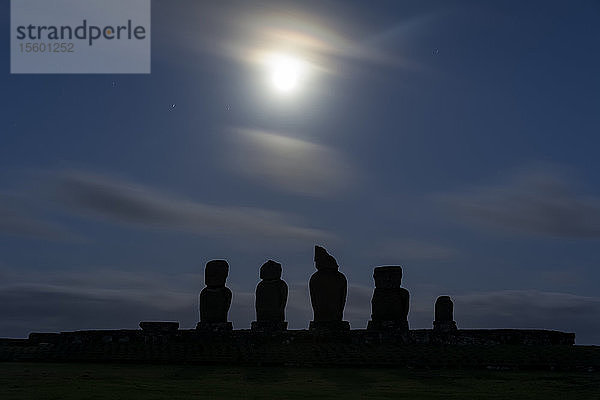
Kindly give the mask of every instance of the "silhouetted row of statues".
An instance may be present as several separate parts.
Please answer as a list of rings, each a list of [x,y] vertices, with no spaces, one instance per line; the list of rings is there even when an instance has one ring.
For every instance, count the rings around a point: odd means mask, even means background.
[[[349,323],[342,320],[347,294],[347,279],[340,271],[337,262],[323,247],[315,246],[314,262],[317,270],[311,277],[309,283],[310,296],[314,316],[308,328],[313,331],[342,331],[350,329]],[[398,266],[384,266],[374,268],[375,287],[372,299],[372,313],[366,329],[377,331],[392,331],[401,332],[408,331],[409,292],[401,287],[402,275],[402,268]],[[285,310],[288,294],[288,286],[282,279],[282,265],[269,259],[260,269],[261,280],[256,289],[256,321],[252,322],[251,329],[257,331],[279,331],[287,329],[285,318]],[[200,294],[200,320],[196,329],[214,332],[232,330],[232,324],[226,320],[232,299],[232,292],[225,286],[230,266],[225,260],[212,260],[207,263],[205,270],[205,287]],[[449,296],[440,296],[435,302],[435,313],[434,330],[444,332],[452,331],[457,329],[453,316],[453,303]]]

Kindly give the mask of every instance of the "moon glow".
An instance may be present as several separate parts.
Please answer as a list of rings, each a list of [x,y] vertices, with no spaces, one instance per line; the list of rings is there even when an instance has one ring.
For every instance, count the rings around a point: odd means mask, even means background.
[[[268,60],[268,65],[270,80],[272,86],[278,93],[287,94],[297,91],[299,88],[299,84],[302,79],[304,72],[304,67],[302,61],[292,56],[284,55],[274,55]]]

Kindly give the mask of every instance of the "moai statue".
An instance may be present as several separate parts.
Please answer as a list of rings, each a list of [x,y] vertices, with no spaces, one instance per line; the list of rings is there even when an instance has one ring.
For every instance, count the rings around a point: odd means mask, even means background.
[[[257,285],[255,307],[256,305],[256,315],[257,321],[253,321],[250,328],[255,331],[281,331],[287,329],[287,322],[285,322],[285,307],[287,302],[288,290],[287,284],[281,279],[282,271],[281,264],[269,259],[260,269],[260,274],[261,282]]]
[[[409,309],[409,292],[405,289],[400,287],[402,278],[402,268],[398,266],[375,267],[373,276],[375,281],[375,287],[372,299],[372,315],[367,327],[370,330],[385,330],[408,331],[408,324],[407,317]]]
[[[345,304],[347,292],[347,281],[345,276],[337,270],[339,267],[334,257],[328,254],[324,248],[315,245],[315,251],[314,260],[317,271],[311,276],[309,284],[310,294],[312,306],[314,313],[314,320],[310,322],[310,330],[321,330],[330,331],[349,330],[350,327],[348,322],[343,320],[343,312]]]
[[[449,332],[456,331],[457,327],[456,323],[453,319],[453,302],[449,296],[441,296],[437,298],[435,305],[435,319],[433,323],[434,331],[443,332]]]
[[[200,292],[200,321],[197,326],[199,330],[219,332],[232,330],[232,323],[227,321],[227,317],[232,298],[232,293],[225,285],[228,274],[229,266],[225,260],[213,260],[206,263],[205,274],[205,281],[206,287]]]

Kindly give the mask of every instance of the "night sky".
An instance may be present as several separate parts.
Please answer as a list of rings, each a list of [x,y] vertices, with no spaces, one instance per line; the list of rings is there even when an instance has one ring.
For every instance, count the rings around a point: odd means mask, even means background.
[[[312,318],[307,282],[314,269],[313,246],[319,243],[335,256],[350,285],[345,316],[353,328],[364,328],[369,320],[374,266],[401,265],[404,271],[403,286],[411,292],[410,328],[431,328],[436,296],[451,295],[459,328],[542,328],[577,332],[577,344],[600,344],[600,4],[596,1],[237,1],[152,1],[152,72],[148,75],[11,75],[9,54],[10,2],[0,3],[0,24],[4,35],[0,51],[0,337],[25,337],[30,331],[135,328],[141,320],[179,320],[182,328],[195,328],[204,266],[211,259],[228,259],[233,303],[229,315],[235,329],[247,329],[254,318],[254,294],[260,266],[270,258],[283,264],[283,278],[290,287],[287,316],[290,329],[305,329]],[[269,57],[285,54],[298,69],[292,89],[274,86]]]

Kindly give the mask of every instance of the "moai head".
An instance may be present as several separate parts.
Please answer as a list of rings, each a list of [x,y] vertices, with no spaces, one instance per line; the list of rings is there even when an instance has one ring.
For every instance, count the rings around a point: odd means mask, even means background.
[[[211,287],[225,287],[226,279],[228,275],[229,266],[226,260],[211,260],[206,264],[205,273],[205,282],[206,286]]]
[[[339,268],[338,264],[334,257],[327,253],[325,249],[319,246],[315,246],[315,252],[314,257],[315,265],[317,270],[338,270]]]
[[[435,306],[435,322],[449,322],[453,321],[453,302],[449,296],[439,296],[436,301]]]
[[[282,268],[281,264],[271,260],[268,260],[260,269],[260,278],[264,280],[280,280],[282,273]]]
[[[384,266],[380,267],[375,267],[373,276],[375,281],[376,288],[399,288],[401,284],[402,276],[402,268],[399,266]]]

